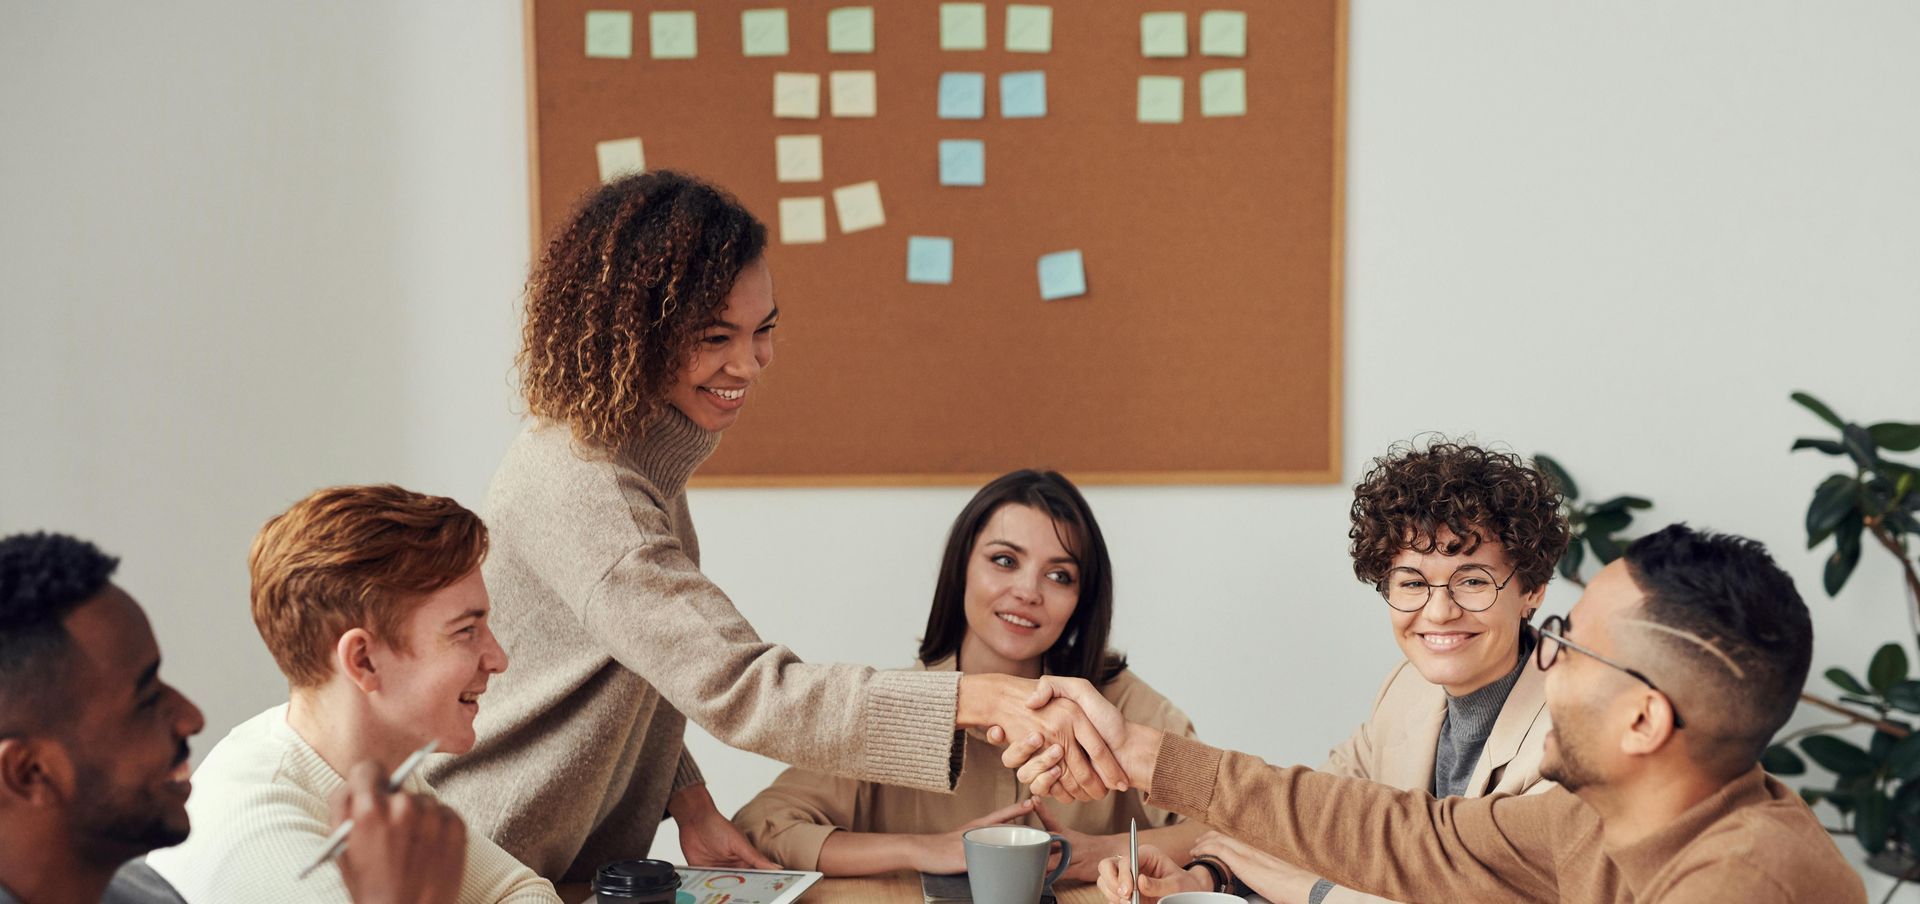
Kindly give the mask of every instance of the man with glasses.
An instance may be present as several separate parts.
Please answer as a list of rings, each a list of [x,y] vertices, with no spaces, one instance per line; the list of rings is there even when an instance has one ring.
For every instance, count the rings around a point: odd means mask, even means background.
[[[1567,618],[1543,627],[1538,663],[1546,667],[1548,705],[1554,719],[1542,772],[1562,786],[1541,795],[1442,800],[1295,767],[1283,768],[1141,727],[1117,725],[1118,712],[1079,701],[1107,737],[1124,737],[1116,751],[1134,786],[1146,791],[1150,802],[1199,820],[1349,886],[1405,900],[1620,902],[1865,902],[1864,886],[1798,795],[1764,773],[1757,764],[1764,747],[1791,714],[1810,662],[1812,634],[1808,613],[1789,578],[1756,542],[1675,525],[1637,541],[1594,579]],[[1036,793],[1050,787],[1059,757],[1029,740],[1006,752]],[[1168,887],[1179,867],[1162,857],[1142,856],[1140,890],[1151,896]],[[1125,863],[1101,863],[1101,885],[1111,901],[1123,900],[1133,891]]]

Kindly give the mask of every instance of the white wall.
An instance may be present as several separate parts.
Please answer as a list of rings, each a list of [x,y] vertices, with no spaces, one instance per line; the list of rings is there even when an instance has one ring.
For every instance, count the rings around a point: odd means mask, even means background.
[[[172,678],[206,705],[212,738],[283,692],[245,614],[244,550],[258,523],[312,486],[385,479],[478,501],[496,457],[515,427],[508,371],[527,245],[520,25],[516,3],[67,3],[0,6],[0,532],[42,526],[91,535],[127,558],[123,579],[155,616]],[[1859,667],[1878,644],[1906,629],[1892,563],[1872,548],[1844,597],[1826,600],[1798,524],[1826,460],[1786,454],[1792,437],[1822,428],[1785,398],[1804,387],[1857,419],[1916,418],[1910,357],[1920,282],[1920,8],[1906,2],[1361,3],[1353,9],[1350,94],[1346,420],[1348,478],[1390,441],[1437,429],[1557,454],[1591,492],[1635,491],[1659,501],[1655,514],[1764,538],[1807,590],[1818,628],[1817,664]],[[1143,675],[1186,707],[1207,738],[1283,760],[1314,761],[1353,725],[1394,655],[1379,600],[1353,581],[1345,553],[1345,488],[1092,488],[1119,567],[1118,639]],[[710,572],[763,631],[811,658],[906,663],[922,623],[942,532],[966,490],[704,491],[693,498]],[[737,806],[776,771],[770,763],[693,739],[723,807]],[[1556,587],[1547,608],[1564,609],[1573,596]]]

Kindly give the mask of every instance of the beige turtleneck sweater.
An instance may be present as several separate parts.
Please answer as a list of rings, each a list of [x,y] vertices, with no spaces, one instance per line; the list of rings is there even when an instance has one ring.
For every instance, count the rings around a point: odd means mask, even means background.
[[[669,406],[630,447],[611,455],[576,446],[565,426],[536,422],[516,439],[494,477],[485,506],[492,548],[482,571],[493,603],[493,626],[511,662],[482,699],[473,751],[429,770],[429,779],[470,823],[542,875],[561,881],[585,881],[601,863],[646,855],[671,793],[703,780],[682,746],[687,717],[729,745],[809,768],[856,778],[939,791],[951,790],[962,748],[954,730],[959,675],[803,663],[787,648],[764,641],[698,567],[698,545],[685,498],[685,482],[719,441]]]

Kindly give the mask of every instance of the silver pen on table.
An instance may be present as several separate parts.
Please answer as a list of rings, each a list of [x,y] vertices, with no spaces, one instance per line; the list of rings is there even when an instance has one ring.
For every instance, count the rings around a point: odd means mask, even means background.
[[[1140,904],[1140,891],[1138,887],[1139,871],[1137,829],[1137,819],[1130,819],[1129,838],[1130,873],[1131,880],[1132,904]]]
[[[348,817],[328,837],[321,853],[313,862],[299,872],[296,878],[303,880],[316,869],[335,858],[345,848],[347,838],[354,827],[354,820]],[[387,783],[387,792],[391,794],[398,791],[415,768],[437,749],[438,742],[435,738],[407,758],[392,774]]]

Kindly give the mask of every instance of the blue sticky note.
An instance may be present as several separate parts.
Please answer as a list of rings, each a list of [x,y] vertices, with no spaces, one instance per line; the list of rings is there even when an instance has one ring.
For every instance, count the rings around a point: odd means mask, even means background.
[[[1083,295],[1087,291],[1082,253],[1078,249],[1044,255],[1038,259],[1038,273],[1041,299],[1054,300]]]
[[[951,237],[938,237],[909,236],[908,243],[907,281],[911,283],[948,285],[952,282],[953,244]]]
[[[938,116],[944,119],[984,119],[985,74],[974,72],[948,72],[942,74],[939,85]]]
[[[1046,88],[1045,73],[1041,71],[1007,72],[1001,76],[1000,88],[1001,114],[1003,118],[1040,118],[1046,115]]]
[[[940,184],[948,186],[984,186],[984,142],[979,140],[962,140],[943,140],[939,142]]]

